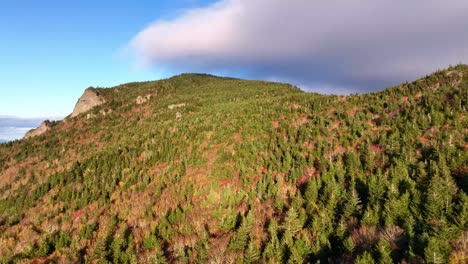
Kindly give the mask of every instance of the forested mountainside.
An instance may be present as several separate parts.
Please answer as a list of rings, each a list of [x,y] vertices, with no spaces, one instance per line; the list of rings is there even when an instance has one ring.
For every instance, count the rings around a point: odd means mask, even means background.
[[[100,104],[88,111],[60,122],[49,122],[47,131],[38,136],[0,145],[0,262],[123,263],[302,263],[306,262],[335,263],[466,263],[468,254],[468,114],[468,66],[458,65],[418,80],[374,93],[346,96],[336,96],[307,93],[287,84],[243,80],[195,74],[185,74],[161,81],[124,84],[110,89],[92,89],[99,97]]]

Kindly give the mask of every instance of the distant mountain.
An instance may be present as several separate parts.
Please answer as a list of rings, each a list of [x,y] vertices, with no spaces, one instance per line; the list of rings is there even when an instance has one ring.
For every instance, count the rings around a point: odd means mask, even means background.
[[[312,263],[466,263],[466,250],[463,246],[468,236],[468,130],[468,66],[458,65],[415,81],[373,93],[347,96],[322,95],[304,92],[288,84],[243,80],[196,74],[185,74],[154,82],[129,83],[109,89],[88,88],[78,102],[73,113],[61,122],[46,122],[25,139],[0,146],[0,257],[4,263],[56,263]]]

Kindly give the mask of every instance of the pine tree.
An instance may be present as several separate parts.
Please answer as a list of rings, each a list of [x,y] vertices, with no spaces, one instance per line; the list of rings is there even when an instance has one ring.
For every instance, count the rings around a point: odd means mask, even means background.
[[[343,212],[342,217],[343,219],[347,219],[352,216],[358,215],[361,209],[362,208],[360,199],[355,187],[354,181],[352,181],[348,190],[343,199]]]
[[[363,214],[361,219],[361,223],[365,225],[371,226],[375,226],[379,224],[380,220],[379,216],[381,211],[380,206],[379,204],[373,206],[369,205],[368,205]]]
[[[232,250],[236,250],[243,251],[247,245],[247,243],[251,229],[253,219],[251,218],[252,213],[250,212],[248,216],[244,218],[241,225],[234,236],[232,238],[229,244],[229,248]]]
[[[278,228],[279,228],[278,224],[275,219],[271,219],[271,221],[268,227],[268,230],[270,237],[269,241],[265,248],[264,252],[264,256],[268,261],[269,262],[277,263],[281,263],[284,256],[283,253],[283,248],[280,242],[278,235]]]
[[[362,254],[357,257],[354,263],[359,264],[370,264],[375,263],[375,261],[372,255],[369,251],[364,251]]]
[[[450,247],[448,243],[445,238],[439,239],[435,237],[430,237],[428,243],[424,251],[424,255],[427,262],[428,263],[438,264],[439,263],[447,263],[448,255],[450,251]]]
[[[291,207],[288,211],[281,227],[284,231],[284,239],[286,243],[286,244],[291,245],[294,235],[302,229],[303,225],[299,218],[299,215],[294,207]]]
[[[385,193],[385,186],[387,186],[387,178],[379,173],[379,174],[375,175],[373,174],[369,176],[368,189],[369,187],[369,203],[372,205],[377,205],[383,200]]]
[[[389,243],[386,240],[382,239],[381,239],[378,244],[377,246],[378,262],[384,264],[389,264],[394,263],[391,256],[392,250]]]
[[[439,176],[438,169],[435,173],[430,181],[429,187],[427,191],[427,200],[425,206],[425,210],[427,218],[429,221],[433,219],[440,219],[452,212],[452,204],[453,196],[457,193],[457,189],[456,185],[453,181],[449,175],[447,175],[443,178]]]
[[[258,263],[260,259],[260,251],[257,245],[257,244],[252,237],[251,237],[247,248],[245,253],[244,262],[248,264]]]
[[[353,253],[355,249],[355,244],[350,236],[343,241],[343,246],[346,254],[351,256]]]
[[[109,254],[108,249],[108,238],[104,239],[98,240],[94,248],[91,258],[92,256],[92,259],[90,260],[97,259],[98,259],[100,263],[108,263]]]
[[[312,215],[318,208],[318,195],[319,191],[318,181],[316,180],[312,180],[308,182],[304,197],[305,199],[305,207],[307,211],[308,214]]]
[[[291,255],[288,262],[293,263],[304,263],[308,256],[308,255],[312,253],[312,251],[311,247],[307,241],[303,239],[299,239],[295,240],[293,245],[289,247],[291,254]]]
[[[208,261],[209,248],[207,234],[203,234],[201,239],[198,240],[195,246],[196,254],[196,259],[198,263],[206,262],[207,259]]]

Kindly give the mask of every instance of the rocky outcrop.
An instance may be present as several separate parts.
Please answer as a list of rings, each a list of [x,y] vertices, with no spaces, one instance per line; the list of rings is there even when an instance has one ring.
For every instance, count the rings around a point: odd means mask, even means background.
[[[24,137],[25,139],[35,137],[43,134],[49,130],[50,130],[52,126],[52,122],[48,121],[50,120],[44,120],[38,128],[29,130],[25,135]]]
[[[460,72],[456,70],[450,70],[452,71],[447,71],[445,75],[450,78],[450,84],[452,85],[456,85],[460,84],[463,80],[463,72]]]
[[[145,103],[149,100],[151,99],[151,94],[149,94],[145,96],[138,96],[136,99],[136,103],[140,105],[141,104]]]
[[[105,101],[99,94],[97,90],[91,87],[87,89],[86,89],[82,96],[81,96],[76,104],[74,109],[70,117],[74,117],[86,112],[97,106],[102,104],[106,102]]]
[[[168,106],[169,109],[171,110],[175,108],[179,108],[187,106],[186,105],[185,103],[182,103],[178,104],[173,104]]]

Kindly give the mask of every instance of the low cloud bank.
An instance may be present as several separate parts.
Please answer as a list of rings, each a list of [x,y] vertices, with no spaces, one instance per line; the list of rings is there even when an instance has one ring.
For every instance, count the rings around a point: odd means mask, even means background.
[[[41,118],[24,118],[9,116],[0,116],[0,141],[10,141],[23,138],[24,134],[31,129],[36,128],[46,119],[57,120],[62,118],[49,118],[45,117]]]

